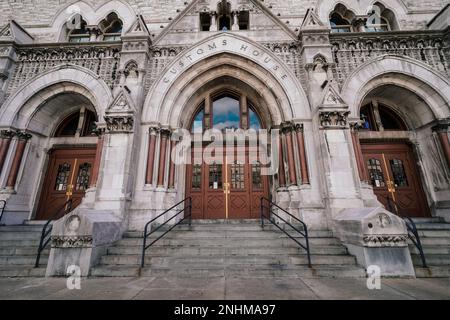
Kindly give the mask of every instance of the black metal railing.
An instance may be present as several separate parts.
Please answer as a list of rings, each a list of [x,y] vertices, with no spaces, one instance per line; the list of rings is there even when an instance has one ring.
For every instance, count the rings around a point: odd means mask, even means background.
[[[7,204],[5,200],[0,200],[0,223],[1,221],[6,207],[6,203]]]
[[[51,240],[50,235],[53,229],[53,225],[50,223],[53,221],[64,216],[69,213],[72,209],[73,203],[72,199],[66,202],[46,223],[43,228],[41,235],[35,264],[35,268],[39,268],[40,260],[42,253],[50,242]]]
[[[171,231],[180,224],[188,218],[189,226],[191,226],[192,220],[192,199],[193,198],[189,197],[178,203],[158,216],[147,223],[144,230],[141,263],[141,268],[144,268],[145,264],[145,255],[147,250]],[[182,219],[172,226],[165,232],[156,239],[147,245],[147,239],[153,234],[158,231],[164,226],[177,217],[182,213],[186,213]],[[165,222],[149,232],[148,230],[151,225],[163,216],[180,206],[180,205],[184,204],[184,208],[178,211],[169,219],[165,221]]]
[[[400,212],[398,204],[390,197],[386,197],[387,201],[387,209],[391,212],[395,213],[396,215],[404,220],[408,231],[408,235],[410,239],[413,243],[419,252],[421,259],[423,268],[427,268],[427,264],[419,234],[415,222],[408,216]]]
[[[291,239],[295,242],[302,248],[306,250],[308,261],[308,267],[312,268],[310,249],[309,240],[308,229],[306,224],[302,221],[291,214],[268,199],[263,197],[261,199],[261,206],[260,210],[261,216],[261,225],[264,229],[264,223],[265,219],[272,223],[275,226],[287,235]],[[294,237],[288,232],[279,226],[272,218],[274,216],[283,221],[286,225],[290,227],[299,234],[305,239],[305,244],[301,243],[298,239]],[[274,207],[281,211],[303,226],[303,231],[293,225],[288,221],[279,215],[275,211],[274,213],[273,207]],[[265,208],[268,213],[268,216],[265,215]]]

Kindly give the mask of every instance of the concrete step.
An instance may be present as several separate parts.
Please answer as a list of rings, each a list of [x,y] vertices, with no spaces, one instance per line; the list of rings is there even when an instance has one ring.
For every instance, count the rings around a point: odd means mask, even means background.
[[[259,246],[251,247],[231,247],[205,246],[183,246],[175,247],[171,246],[163,247],[162,246],[149,248],[146,253],[147,256],[163,256],[186,255],[241,255],[245,254],[260,255],[274,255],[297,254],[304,253],[305,249],[298,247],[263,247]],[[347,249],[343,246],[315,246],[311,248],[311,254],[333,254],[338,255],[343,254],[347,254]],[[117,246],[108,249],[108,255],[126,255],[141,254],[143,248],[139,247]]]
[[[436,223],[443,223],[446,221],[441,217],[432,217],[430,218],[412,218],[412,219],[416,224],[419,223],[431,223],[429,224]]]
[[[0,229],[0,234],[4,232],[42,232],[43,226],[41,225],[21,225],[17,226],[1,226]]]
[[[27,266],[32,266],[35,264],[36,256],[0,256],[0,266],[20,265],[24,266],[29,265]],[[48,255],[42,255],[41,258],[40,262],[42,265],[46,265],[48,261]]]
[[[450,276],[450,266],[429,266],[428,268],[416,267],[415,268],[416,277],[419,278],[449,278]]]
[[[46,268],[34,268],[30,266],[15,266],[11,267],[11,266],[6,267],[1,265],[0,270],[0,278],[12,278],[33,277],[44,277],[46,272]]]
[[[253,224],[244,224],[240,225],[232,224],[193,224],[190,226],[186,224],[182,224],[177,226],[174,231],[234,231],[263,231],[261,230],[270,231],[274,231],[279,232],[280,230],[277,226],[270,224],[266,224],[263,229],[259,223],[255,223]],[[290,231],[294,231],[292,227],[284,224],[279,225],[283,230]],[[304,230],[302,225],[297,224],[292,226],[301,231]],[[166,226],[162,226],[160,230],[167,230],[172,227],[167,225]],[[153,229],[154,230],[158,228],[157,224]],[[137,230],[138,232],[143,230]],[[136,232],[135,230],[131,232]],[[329,232],[328,230],[325,231]],[[312,230],[309,231],[312,232]]]
[[[423,237],[426,238],[434,238],[445,237],[450,238],[450,230],[418,230],[418,233],[421,238]]]
[[[426,255],[439,254],[450,254],[450,246],[442,245],[438,245],[434,246],[423,246],[423,251]],[[411,244],[409,246],[411,254],[419,254],[419,250],[417,249],[415,245]]]
[[[450,264],[450,254],[425,254],[427,265],[434,266],[440,266],[445,265],[449,266]],[[411,255],[414,265],[421,265],[420,255],[413,254]]]
[[[32,240],[0,240],[0,248],[14,248],[33,247],[37,247],[39,244],[39,239],[36,239]]]
[[[240,237],[226,238],[200,238],[198,239],[192,238],[188,241],[185,239],[176,239],[164,238],[155,243],[155,246],[210,246],[231,247],[235,247],[239,246],[244,247],[250,246],[252,247],[256,246],[267,247],[299,247],[292,239],[286,237],[282,238],[278,237],[272,239],[265,237],[253,238],[249,239],[241,235]],[[320,245],[341,245],[340,241],[335,238],[310,238],[310,247]],[[118,242],[118,245],[123,246],[142,246],[143,240],[138,238],[124,238]],[[301,243],[305,243],[302,239]]]
[[[421,237],[421,241],[422,245],[432,246],[437,245],[446,245],[450,246],[450,238],[448,237]]]
[[[41,236],[41,232],[37,232],[21,231],[17,232],[13,231],[9,231],[7,232],[0,232],[0,241],[17,240],[39,240]]]
[[[0,256],[10,256],[14,255],[29,256],[35,256],[37,255],[38,247],[36,246],[26,246],[22,247],[0,247]],[[42,252],[45,254],[49,254],[50,250],[49,246]]]
[[[140,271],[139,267],[129,266],[106,266],[100,265],[92,270],[91,277],[136,277],[141,276],[146,277],[161,276],[198,278],[227,277],[235,277],[264,278],[283,277],[287,278],[310,277],[354,278],[362,278],[366,276],[364,269],[353,266],[315,266],[311,269],[306,267],[300,266],[294,268],[278,267],[255,268],[247,266],[220,266],[212,268],[179,268],[175,269],[161,268],[145,268]]]
[[[151,266],[165,267],[186,266],[214,266],[218,265],[222,266],[233,265],[308,265],[307,256],[305,255],[289,255],[267,256],[256,255],[234,256],[213,255],[209,256],[180,256],[158,257],[146,256],[145,261],[146,265]],[[347,255],[312,255],[311,260],[314,265],[343,265],[347,264],[356,265],[355,257]],[[139,265],[141,260],[141,255],[107,255],[102,257],[101,264],[110,265]]]
[[[430,230],[450,230],[450,223],[419,223],[417,224],[416,225],[417,229],[421,231]]]
[[[192,230],[175,230],[165,236],[165,239],[195,239],[206,238],[210,239],[219,238],[232,238],[245,236],[247,238],[263,238],[267,239],[280,238],[289,238],[286,234],[280,231],[278,232],[272,231],[252,230],[242,231],[232,229],[234,230],[200,230],[196,231]],[[312,238],[323,237],[333,237],[332,231],[311,231],[308,236]],[[124,238],[143,238],[143,232],[135,231],[137,232],[127,232],[124,234]],[[302,239],[305,238],[295,231],[290,231],[289,234],[294,237]],[[163,234],[163,231],[156,231],[150,238],[154,239]]]

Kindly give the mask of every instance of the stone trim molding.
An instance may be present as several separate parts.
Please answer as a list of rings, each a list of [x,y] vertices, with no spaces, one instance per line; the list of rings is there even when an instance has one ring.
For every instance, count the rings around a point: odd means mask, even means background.
[[[51,239],[51,247],[54,248],[89,248],[93,247],[93,237],[91,236],[52,236]]]
[[[402,247],[407,246],[408,235],[381,235],[377,234],[375,235],[364,235],[363,238],[364,246],[369,247]]]

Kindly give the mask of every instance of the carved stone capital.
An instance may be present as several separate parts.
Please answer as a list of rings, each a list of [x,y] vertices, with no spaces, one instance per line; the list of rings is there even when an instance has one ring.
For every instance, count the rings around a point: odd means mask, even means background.
[[[161,127],[150,127],[149,130],[150,135],[157,136],[161,129],[159,128]]]
[[[350,121],[349,124],[351,131],[356,132],[364,128],[363,123],[363,121],[359,120],[357,121]]]
[[[104,118],[107,124],[107,131],[110,133],[131,133],[133,132],[134,124],[134,117],[131,115],[109,115]]]
[[[432,131],[435,132],[440,133],[444,133],[448,132],[448,130],[450,126],[450,119],[441,119],[443,120],[438,120],[436,125],[432,127]]]
[[[302,123],[294,123],[294,130],[297,132],[304,132],[304,124]]]
[[[16,132],[9,130],[1,130],[0,133],[0,138],[3,139],[12,139],[16,134]]]
[[[26,141],[30,140],[32,137],[32,135],[26,132],[21,131],[17,131],[15,134],[15,135],[19,140]]]
[[[321,127],[327,129],[327,128],[334,129],[343,129],[348,128],[348,116],[350,113],[350,111],[345,111],[341,110],[343,111],[321,111],[319,114],[319,118]]]
[[[171,133],[172,133],[170,129],[166,128],[161,128],[160,131],[161,136],[168,137],[170,137]]]
[[[290,133],[295,130],[295,124],[292,122],[286,122],[281,124],[281,131],[283,134]]]
[[[106,132],[106,128],[104,127],[100,127],[96,126],[96,128],[92,131],[94,135],[95,135],[99,137],[103,136],[105,133]]]

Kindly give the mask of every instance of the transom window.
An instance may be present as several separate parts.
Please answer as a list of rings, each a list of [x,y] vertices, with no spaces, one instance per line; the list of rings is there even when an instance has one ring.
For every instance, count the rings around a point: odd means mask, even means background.
[[[82,109],[70,115],[63,120],[58,127],[55,133],[54,137],[73,137],[77,135],[84,137],[92,135],[95,129],[96,115],[92,111],[82,108]]]
[[[211,98],[211,105],[207,107],[203,101],[191,123],[191,133],[203,133],[205,130],[213,128],[223,131],[241,129],[245,130],[252,129],[257,131],[263,128],[261,121],[252,104],[246,97],[240,97],[228,93],[224,93]]]
[[[383,105],[375,104],[372,103],[361,108],[361,119],[363,122],[364,129],[372,131],[408,131],[407,127],[405,123],[395,111],[388,107]]]

